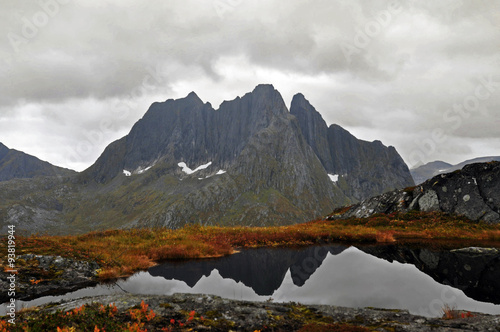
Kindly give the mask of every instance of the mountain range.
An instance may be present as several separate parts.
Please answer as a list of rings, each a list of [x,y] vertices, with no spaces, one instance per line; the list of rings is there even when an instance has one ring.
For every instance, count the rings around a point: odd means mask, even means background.
[[[416,185],[420,184],[433,177],[440,174],[447,173],[462,169],[466,165],[476,163],[481,163],[493,161],[500,161],[500,156],[489,156],[487,157],[481,157],[467,160],[458,164],[454,165],[441,161],[436,161],[428,163],[412,169],[410,171]]]
[[[380,141],[368,142],[359,140],[338,125],[327,126],[322,117],[302,94],[294,95],[289,111],[279,92],[271,85],[259,85],[251,92],[230,101],[224,101],[217,110],[203,101],[193,92],[180,99],[153,103],[145,114],[132,128],[128,135],[110,144],[92,166],[78,174],[65,173],[60,176],[41,176],[30,178],[23,173],[13,174],[0,183],[0,219],[3,225],[14,224],[30,233],[36,232],[77,233],[97,229],[139,227],[179,227],[187,223],[231,225],[278,225],[306,221],[330,212],[336,207],[354,202],[394,189],[414,185],[409,169],[394,148],[384,146]],[[0,161],[0,169],[4,169],[4,163]]]

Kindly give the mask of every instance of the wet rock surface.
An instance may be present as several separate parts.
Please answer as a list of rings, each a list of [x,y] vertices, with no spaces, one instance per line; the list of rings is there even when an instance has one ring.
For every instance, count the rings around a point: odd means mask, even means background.
[[[435,251],[430,249],[412,248],[390,245],[392,246],[370,246],[359,248],[364,252],[391,262],[396,261],[402,263],[412,264],[420,270],[431,277],[438,282],[462,290],[467,296],[480,301],[500,304],[500,250],[493,248],[488,248],[472,247],[450,250]]]
[[[402,310],[391,310],[367,308],[361,309],[321,305],[303,305],[292,303],[253,302],[229,300],[215,296],[195,294],[176,294],[169,296],[135,295],[126,294],[90,297],[48,305],[40,308],[40,310],[54,312],[58,310],[66,311],[95,302],[105,305],[115,304],[119,312],[123,312],[133,307],[137,307],[143,301],[159,316],[169,319],[178,319],[184,317],[186,312],[195,311],[197,315],[204,316],[203,325],[199,322],[185,327],[197,331],[209,330],[214,331],[253,331],[257,330],[282,331],[297,331],[305,325],[316,322],[322,324],[340,324],[345,323],[378,331],[500,331],[500,316],[473,313],[472,317],[451,319],[429,318],[412,315]],[[162,330],[149,327],[148,331]]]
[[[79,261],[61,257],[62,256],[44,256],[40,255],[26,254],[17,257],[16,262],[18,265],[16,283],[16,299],[21,300],[29,300],[43,296],[64,294],[71,291],[90,286],[95,286],[97,283],[97,274],[98,264],[94,262]],[[9,289],[7,277],[11,274],[0,270],[0,289]],[[0,293],[0,302],[3,303],[9,300],[7,292]]]
[[[500,162],[493,161],[488,163],[479,163],[467,165],[463,169],[451,173],[438,175],[418,186],[389,192],[370,198],[352,206],[346,211],[330,215],[327,219],[337,219],[354,217],[359,218],[368,217],[377,213],[408,212],[412,210],[425,211],[440,211],[464,216],[473,221],[483,221],[491,223],[500,223]]]

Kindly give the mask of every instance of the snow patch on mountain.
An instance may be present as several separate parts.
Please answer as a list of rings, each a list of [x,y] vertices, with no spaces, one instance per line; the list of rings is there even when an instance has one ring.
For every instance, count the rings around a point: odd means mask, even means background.
[[[331,181],[335,183],[338,182],[339,176],[338,174],[328,174],[329,177]]]
[[[149,169],[153,167],[154,166],[149,166],[145,168],[140,168],[134,173],[138,174],[141,174],[149,170]]]
[[[226,171],[224,170],[219,170],[216,174],[208,175],[204,178],[198,178],[198,180],[203,180],[211,177],[215,175],[221,175],[226,173]]]
[[[212,163],[211,161],[206,164],[199,166],[193,170],[187,166],[185,162],[179,162],[177,166],[182,167],[182,171],[187,174],[192,174],[200,170],[208,168]]]
[[[133,171],[129,171],[125,169],[123,170],[123,174],[128,177],[134,175],[138,174],[142,174],[144,173],[153,167],[156,164],[152,164],[152,165],[145,167],[139,167]]]

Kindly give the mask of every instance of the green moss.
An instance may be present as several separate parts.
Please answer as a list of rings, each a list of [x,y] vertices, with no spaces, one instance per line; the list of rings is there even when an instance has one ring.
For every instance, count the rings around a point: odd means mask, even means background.
[[[211,310],[213,311],[208,311],[204,313],[204,317],[207,318],[212,319],[220,317],[222,317],[222,316],[219,311]]]
[[[413,187],[408,187],[403,189],[404,192],[407,193],[411,193],[415,190],[417,186],[411,186]]]
[[[310,308],[300,305],[289,305],[290,310],[287,315],[289,319],[300,322],[304,325],[315,323],[330,324],[334,323],[333,318],[325,316]]]
[[[236,323],[233,321],[228,320],[224,318],[222,318],[222,314],[219,311],[213,310],[209,311],[208,311],[203,314],[204,319],[199,321],[203,326],[220,329],[224,330],[228,330],[235,327]]]

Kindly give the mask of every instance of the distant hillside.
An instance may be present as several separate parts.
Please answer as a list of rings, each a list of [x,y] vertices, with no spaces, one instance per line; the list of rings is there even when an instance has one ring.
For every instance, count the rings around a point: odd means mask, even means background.
[[[481,157],[465,161],[458,164],[454,165],[441,161],[434,161],[410,170],[412,176],[416,184],[420,184],[433,177],[440,174],[452,172],[456,170],[462,169],[466,165],[476,163],[480,163],[494,161],[500,161],[500,156],[490,156],[486,157]]]
[[[6,181],[17,178],[32,178],[38,176],[62,176],[76,174],[74,171],[56,166],[20,151],[8,148],[0,142],[0,181]]]

